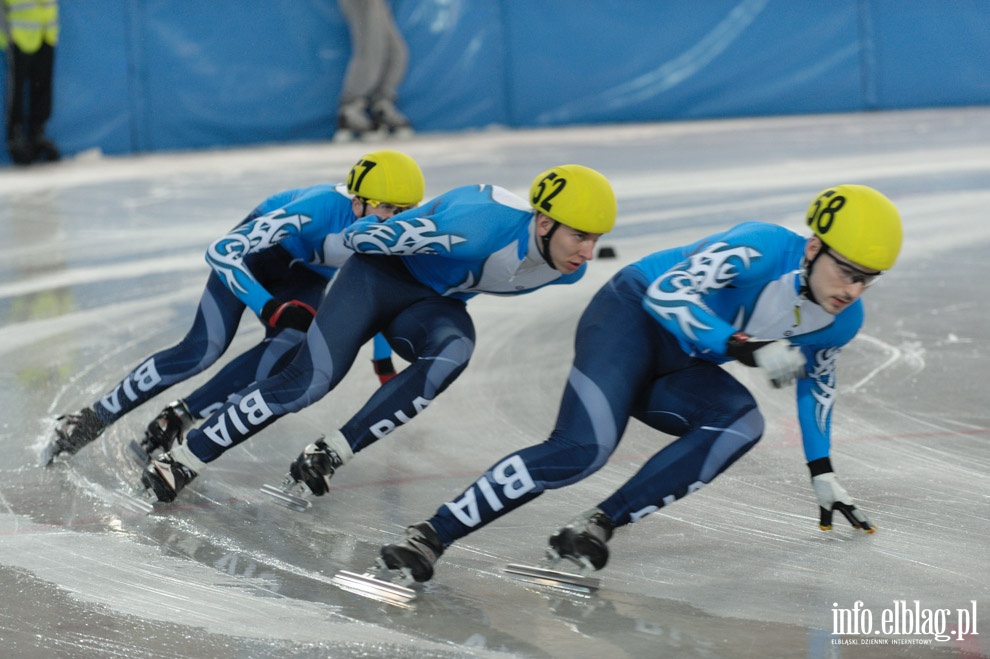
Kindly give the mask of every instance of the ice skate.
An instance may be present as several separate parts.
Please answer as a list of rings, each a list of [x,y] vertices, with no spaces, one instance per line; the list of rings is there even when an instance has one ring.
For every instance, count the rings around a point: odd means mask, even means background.
[[[335,574],[331,582],[344,590],[372,599],[399,606],[410,607],[410,602],[417,596],[417,591],[409,587],[416,582],[425,582],[432,577],[434,565],[443,552],[443,546],[433,527],[427,521],[406,528],[406,539],[401,543],[386,546],[382,548],[375,568],[361,574],[344,570]],[[389,570],[400,570],[401,576],[393,581],[375,575]]]
[[[144,438],[138,441],[132,441],[131,448],[143,463],[149,462],[156,453],[169,451],[175,442],[182,440],[184,432],[194,424],[194,418],[182,400],[176,400],[165,407],[153,421],[149,423]]]
[[[380,563],[385,569],[401,571],[406,583],[425,582],[432,578],[435,564],[443,553],[444,548],[434,528],[427,521],[406,528],[406,538],[403,542],[382,547],[380,551]]]
[[[266,483],[261,486],[260,491],[274,499],[276,503],[298,512],[304,512],[313,504],[310,500],[304,496],[307,494],[304,483],[295,480],[291,474],[287,474],[280,486],[271,485]]]
[[[7,147],[12,160],[14,164],[23,165],[31,164],[34,160],[36,155],[34,148],[19,126],[15,126],[10,132],[7,143]]]
[[[416,598],[417,591],[404,585],[377,578],[374,571],[358,573],[340,569],[331,579],[332,584],[346,591],[374,600],[405,608],[412,608],[411,602]]]
[[[54,438],[44,450],[42,456],[42,467],[51,464],[55,457],[63,453],[71,455],[76,453],[84,446],[92,442],[102,433],[106,426],[91,408],[84,408],[77,413],[59,416],[54,431]]]
[[[366,100],[358,99],[341,105],[337,117],[337,126],[333,138],[333,142],[348,142],[358,140],[373,140],[380,137],[374,122],[368,112]]]
[[[152,492],[159,502],[169,503],[175,500],[179,492],[193,480],[206,465],[187,449],[185,444],[179,443],[171,450],[152,460],[142,473],[141,482],[148,491]]]
[[[408,119],[394,104],[391,100],[381,99],[372,104],[371,115],[377,128],[381,133],[400,138],[409,137],[413,134],[413,130]]]
[[[509,564],[504,569],[510,576],[523,581],[552,589],[582,594],[591,594],[599,589],[601,580],[594,577],[551,569],[545,565],[537,566],[518,564]]]
[[[307,446],[297,459],[290,466],[289,475],[294,481],[301,482],[316,496],[321,496],[329,492],[329,483],[335,472],[353,456],[353,452],[342,433],[336,431],[326,438],[322,438]]]
[[[336,431],[326,438],[321,438],[312,444],[308,445],[291,466],[280,487],[266,484],[261,487],[261,491],[270,496],[279,504],[302,513],[311,506],[311,501],[304,496],[309,493],[319,497],[329,492],[329,482],[338,469],[354,456],[346,439],[340,431]]]
[[[609,551],[606,543],[612,537],[613,527],[612,520],[599,509],[592,509],[581,514],[551,536],[546,554],[551,565],[555,565],[562,559],[568,559],[582,568],[582,573],[602,569],[608,561]]]
[[[539,566],[515,564],[506,565],[505,571],[515,578],[554,589],[587,594],[594,592],[600,587],[600,579],[587,576],[588,572],[601,569],[607,563],[608,557],[607,541],[611,538],[613,526],[611,520],[597,508],[581,514],[551,536],[544,561]],[[580,566],[577,574],[556,569],[562,559],[567,559]]]
[[[48,137],[42,133],[34,136],[33,141],[34,159],[39,162],[56,162],[61,159],[61,155],[58,149],[55,145]]]

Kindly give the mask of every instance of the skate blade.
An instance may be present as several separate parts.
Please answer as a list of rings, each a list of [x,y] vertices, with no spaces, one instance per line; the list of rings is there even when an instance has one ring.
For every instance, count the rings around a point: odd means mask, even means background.
[[[340,570],[331,579],[331,583],[344,590],[367,598],[405,608],[413,608],[412,602],[418,595],[414,589],[388,581],[377,578],[370,573],[360,574],[344,570]]]
[[[136,440],[131,440],[129,447],[130,448],[132,457],[143,467],[148,465],[152,460],[152,456],[146,452]]]
[[[359,142],[373,143],[383,141],[387,136],[387,132],[375,129],[367,131],[356,131],[348,129],[338,129],[334,134],[332,138],[332,142],[340,144]]]
[[[135,494],[130,494],[117,491],[110,492],[110,498],[116,503],[134,512],[145,514],[151,514],[154,510],[153,502],[157,502],[157,497],[152,490],[148,489]]]
[[[510,564],[503,569],[515,578],[546,587],[585,594],[595,593],[600,587],[601,580],[597,578],[539,567],[516,564]]]
[[[53,441],[51,442],[42,450],[39,461],[39,466],[43,467],[47,467],[54,463],[56,457],[59,453],[59,449],[57,443]]]
[[[275,502],[285,507],[298,512],[305,512],[312,504],[311,500],[291,494],[282,488],[267,484],[263,484],[260,489],[261,492],[268,495],[273,498]]]
[[[406,126],[393,129],[390,132],[390,136],[395,139],[399,140],[403,140],[410,139],[414,136],[415,132],[411,127]]]

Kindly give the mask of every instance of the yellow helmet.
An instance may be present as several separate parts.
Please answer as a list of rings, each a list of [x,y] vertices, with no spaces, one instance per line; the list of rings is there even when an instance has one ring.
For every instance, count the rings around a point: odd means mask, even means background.
[[[898,210],[890,200],[875,189],[866,186],[845,184],[823,190],[809,206],[806,218],[808,226],[826,245],[854,263],[878,271],[888,270],[893,266],[899,253],[902,241],[902,225]]]
[[[424,177],[419,166],[409,155],[393,150],[380,150],[363,155],[351,169],[347,178],[347,188],[349,193],[367,200],[373,206],[384,203],[400,206],[415,206],[421,202],[425,193]]]
[[[592,169],[577,164],[567,164],[551,168],[540,174],[533,180],[530,190],[530,201],[535,209],[560,223],[583,232],[599,234],[607,233],[614,227],[617,211],[616,199],[610,183],[603,175]]]

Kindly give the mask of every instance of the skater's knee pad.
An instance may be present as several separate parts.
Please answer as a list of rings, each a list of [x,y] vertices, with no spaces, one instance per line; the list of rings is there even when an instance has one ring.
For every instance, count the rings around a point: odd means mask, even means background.
[[[542,458],[533,462],[539,465],[553,465],[548,468],[535,467],[531,465],[530,471],[543,488],[548,489],[560,488],[582,480],[601,468],[607,461],[609,453],[596,443],[577,443],[565,440],[556,433],[541,445]]]
[[[753,407],[745,411],[734,425],[739,430],[751,438],[751,444],[754,444],[761,439],[765,429],[765,420],[758,408],[754,405]]]
[[[216,342],[202,335],[187,335],[180,342],[169,348],[153,355],[156,367],[164,382],[168,385],[187,379],[202,372],[217,361],[226,349],[227,345]]]
[[[761,439],[765,429],[765,420],[761,412],[755,404],[748,406],[738,411],[727,425],[729,432],[723,434],[734,434],[738,436],[738,444],[747,450],[753,446]]]
[[[460,374],[467,367],[474,348],[474,341],[462,335],[455,335],[445,339],[432,354],[421,356],[417,360],[427,364],[426,379],[426,396],[431,399],[446,389]]]
[[[764,431],[764,417],[754,405],[725,428],[711,428],[715,433],[700,471],[699,480],[707,483],[746,453],[759,441]]]

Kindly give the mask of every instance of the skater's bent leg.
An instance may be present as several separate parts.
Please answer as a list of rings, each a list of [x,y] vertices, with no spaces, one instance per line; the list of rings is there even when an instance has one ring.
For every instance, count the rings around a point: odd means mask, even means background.
[[[495,464],[458,497],[441,507],[430,521],[445,546],[534,499],[547,489],[564,487],[585,478],[602,467],[615,449],[627,425],[630,412],[641,390],[648,385],[661,357],[655,338],[657,333],[653,322],[641,308],[638,296],[629,289],[633,283],[617,277],[596,294],[579,321],[575,342],[575,360],[565,387],[554,430],[546,441],[509,455]]]
[[[178,344],[154,354],[144,361],[92,407],[98,416],[106,425],[113,422],[170,387],[201,372],[214,363],[230,345],[245,307],[243,303],[227,289],[215,274],[211,274],[195,315],[194,323],[188,333]]]
[[[681,436],[647,461],[631,479],[597,507],[609,516],[616,527],[635,521],[708,484],[754,446],[764,433],[764,420],[751,394],[724,370],[712,364],[702,363],[695,367],[660,378],[645,400],[646,406],[634,415],[653,427]]]
[[[381,386],[363,407],[340,429],[353,451],[358,452],[412,419],[422,411],[460,375],[467,366],[474,348],[475,338],[473,323],[462,302],[448,298],[435,297],[420,301],[400,313],[390,324],[385,333],[397,353],[412,363],[396,376]]]
[[[229,396],[243,389],[254,382],[265,379],[277,373],[288,365],[305,339],[305,333],[292,329],[285,329],[276,332],[269,338],[233,358],[208,381],[191,393],[182,399],[195,419],[203,419],[215,412]]]
[[[531,501],[548,489],[559,488],[581,480],[600,468],[614,449],[625,426],[625,416],[616,417],[603,393],[581,372],[573,369],[569,377],[555,430],[547,440],[511,454],[497,462],[460,495],[442,506],[430,520],[445,546]]]
[[[401,308],[405,305],[405,296],[422,294],[423,286],[412,286],[394,278],[399,265],[384,257],[365,257],[356,256],[350,258],[340,271],[321,304],[301,346],[290,363],[273,376],[252,384],[232,397],[199,428],[188,433],[187,442],[191,451],[205,464],[214,460],[229,448],[245,441],[287,414],[299,411],[318,401],[339,384],[349,370],[360,348],[379,332],[396,307]]]
[[[325,300],[292,361],[275,375],[254,383],[232,396],[197,429],[188,431],[187,442],[190,450],[204,463],[209,463],[230,448],[245,441],[287,414],[299,411],[320,400],[342,380],[351,366],[360,347],[373,336],[374,330],[367,329],[367,319],[355,310],[351,314],[342,313],[331,319],[334,313]]]

